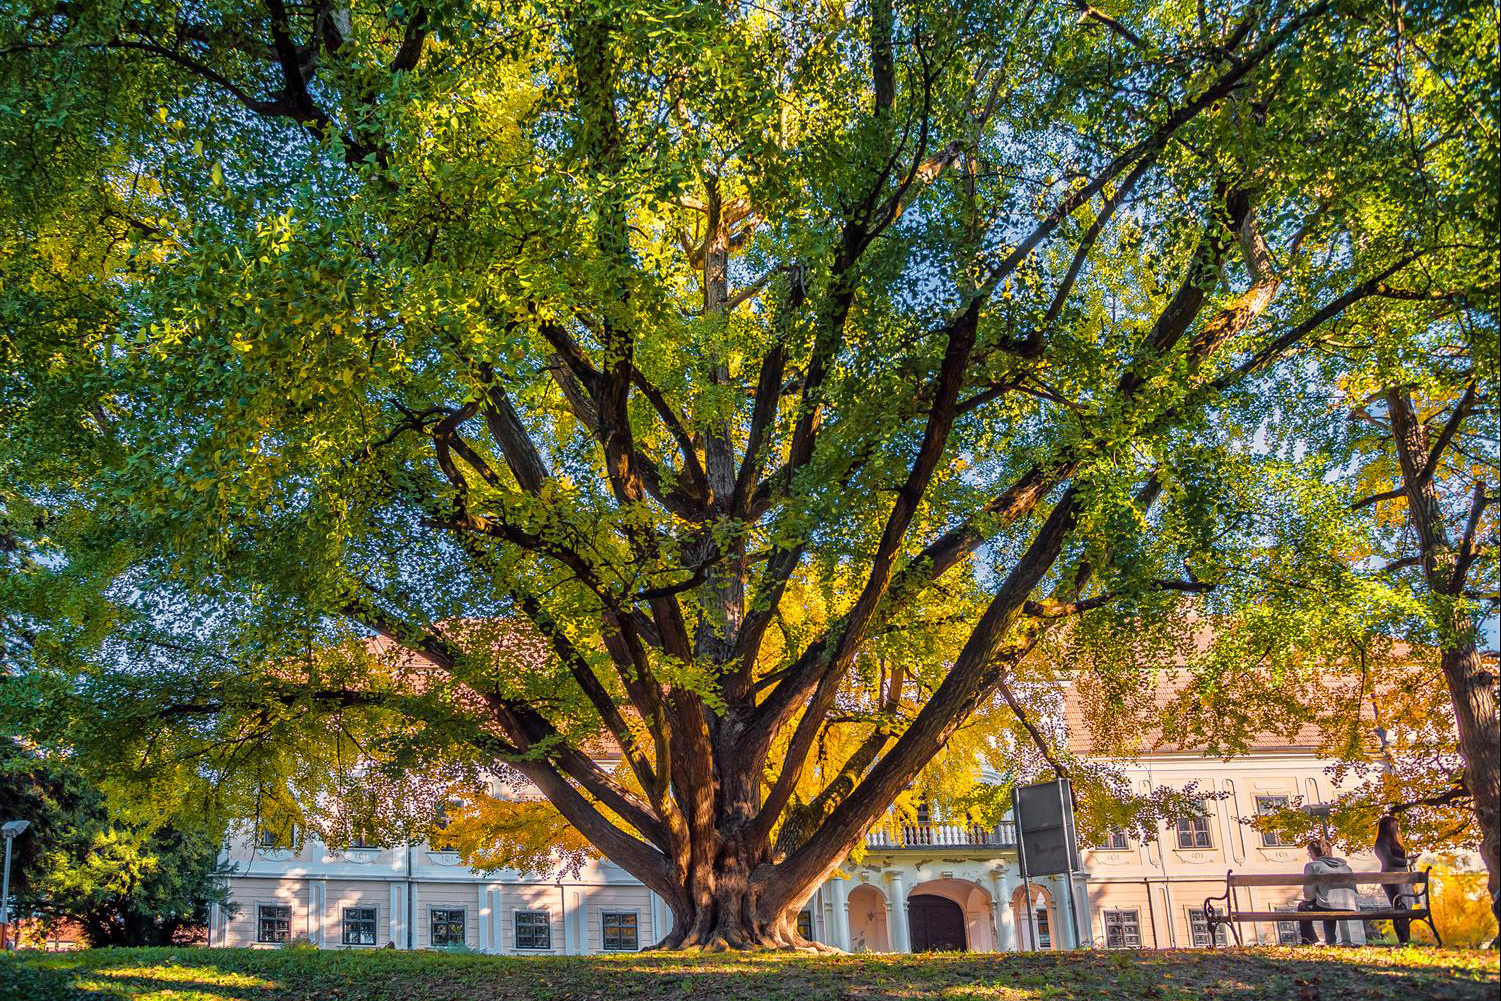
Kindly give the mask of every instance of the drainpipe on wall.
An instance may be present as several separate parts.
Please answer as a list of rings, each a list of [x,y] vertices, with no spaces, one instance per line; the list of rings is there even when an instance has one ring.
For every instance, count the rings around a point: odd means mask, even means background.
[[[1152,897],[1150,882],[1149,878],[1144,877],[1143,881],[1149,913],[1149,922],[1152,928],[1153,946],[1154,949],[1160,949],[1160,945],[1155,916],[1155,908]]]
[[[1170,947],[1177,949],[1174,908],[1170,888],[1170,880],[1164,876],[1163,888],[1165,903],[1168,911],[1167,915]]]
[[[1159,824],[1156,847],[1158,866],[1162,873],[1164,901],[1167,909],[1166,916],[1170,947],[1177,948],[1176,938],[1175,918],[1169,885],[1170,879],[1166,862],[1166,852],[1161,835],[1161,828]]]
[[[407,941],[406,948],[410,952],[414,947],[414,918],[413,879],[413,845],[409,842],[406,848],[406,936]]]

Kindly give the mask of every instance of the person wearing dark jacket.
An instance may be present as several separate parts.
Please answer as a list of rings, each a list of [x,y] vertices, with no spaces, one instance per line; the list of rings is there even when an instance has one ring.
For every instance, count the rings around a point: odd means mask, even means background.
[[[1359,908],[1353,884],[1342,886],[1317,881],[1304,884],[1304,899],[1298,903],[1297,910],[1301,912],[1316,911],[1353,911]],[[1310,876],[1325,876],[1353,872],[1346,861],[1333,855],[1325,841],[1315,839],[1308,842],[1307,849],[1310,860],[1305,867],[1304,874]],[[1301,920],[1299,926],[1301,943],[1307,945],[1318,944],[1312,920]],[[1334,945],[1340,922],[1333,920],[1323,920],[1324,938],[1326,945]]]
[[[1373,850],[1382,867],[1383,872],[1409,872],[1410,860],[1405,847],[1400,840],[1398,818],[1394,815],[1387,815],[1379,818],[1378,831]],[[1410,906],[1404,894],[1406,888],[1386,883],[1383,887],[1394,910]],[[1406,946],[1410,940],[1410,919],[1393,919],[1393,927],[1399,943]]]

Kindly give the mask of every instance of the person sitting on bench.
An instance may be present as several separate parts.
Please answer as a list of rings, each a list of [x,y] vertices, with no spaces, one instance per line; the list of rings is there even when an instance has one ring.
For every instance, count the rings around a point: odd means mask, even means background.
[[[1304,883],[1304,899],[1298,903],[1297,910],[1301,912],[1332,911],[1353,911],[1358,909],[1358,901],[1353,887],[1331,886],[1323,882]],[[1306,844],[1310,860],[1304,868],[1305,875],[1318,876],[1353,872],[1346,861],[1333,855],[1328,844],[1321,839],[1313,839]],[[1299,921],[1300,941],[1302,945],[1318,944],[1312,920]],[[1335,945],[1340,922],[1326,919],[1323,923],[1325,945]],[[1349,937],[1347,932],[1344,938],[1349,945]]]

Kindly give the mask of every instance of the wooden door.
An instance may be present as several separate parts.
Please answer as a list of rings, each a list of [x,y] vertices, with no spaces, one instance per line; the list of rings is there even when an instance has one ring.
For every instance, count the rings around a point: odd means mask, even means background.
[[[967,947],[966,925],[963,911],[959,905],[946,897],[930,894],[915,894],[908,898],[908,912],[912,952],[945,951],[965,951]]]

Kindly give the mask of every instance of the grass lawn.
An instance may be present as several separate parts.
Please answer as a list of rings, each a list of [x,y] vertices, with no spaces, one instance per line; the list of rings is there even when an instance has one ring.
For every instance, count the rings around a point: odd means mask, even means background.
[[[554,1001],[623,1001],[630,999],[711,999],[729,1001],[811,1001],[824,998],[1079,1001],[1106,999],[1285,1001],[1417,1001],[1427,999],[1494,1001],[1498,991],[1498,958],[1494,952],[1422,949],[1259,948],[1246,950],[901,956],[671,956],[511,957],[384,951],[273,951],[177,949],[103,950],[55,954],[0,954],[0,1001],[65,1001],[128,998],[137,1001],[409,1001],[491,999]]]

